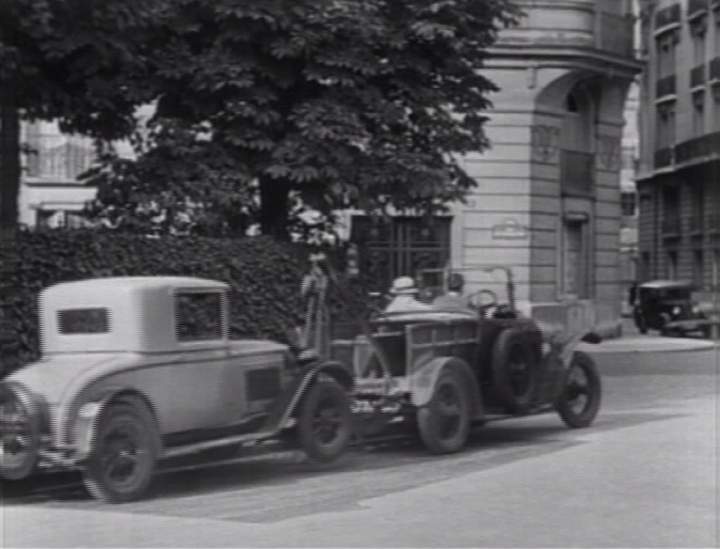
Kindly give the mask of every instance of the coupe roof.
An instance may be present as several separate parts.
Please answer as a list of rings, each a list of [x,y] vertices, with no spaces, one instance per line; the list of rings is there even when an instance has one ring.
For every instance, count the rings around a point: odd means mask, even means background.
[[[123,277],[109,277],[89,279],[58,283],[47,289],[51,291],[63,290],[61,291],[72,290],[105,291],[155,289],[172,288],[209,289],[223,290],[229,288],[229,284],[213,280],[193,277],[171,276],[127,276]]]
[[[650,281],[640,284],[640,288],[658,289],[683,288],[693,288],[694,286],[692,282],[683,280],[656,280]]]

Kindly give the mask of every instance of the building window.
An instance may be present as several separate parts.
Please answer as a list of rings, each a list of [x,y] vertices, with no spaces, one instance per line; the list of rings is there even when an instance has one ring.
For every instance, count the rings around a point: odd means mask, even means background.
[[[679,234],[680,230],[680,226],[679,193],[677,187],[671,186],[665,186],[662,192],[662,210],[663,214],[662,231],[665,234]]]
[[[564,222],[563,233],[562,262],[562,289],[564,294],[582,299],[590,297],[590,291],[589,264],[590,260],[587,242],[587,224],[581,221],[569,220]]]
[[[657,106],[657,149],[662,149],[673,146],[675,142],[675,105],[672,103],[666,103]]]
[[[693,51],[694,67],[704,63],[706,51],[706,39],[707,21],[705,17],[700,17],[691,22],[690,29],[693,45]]]
[[[702,250],[698,249],[693,251],[693,282],[695,286],[699,289],[703,289],[704,285],[704,256]]]
[[[701,91],[699,92],[693,93],[692,97],[693,109],[693,135],[698,136],[703,135],[705,131],[704,123],[705,113],[705,93]]]
[[[667,279],[673,280],[677,278],[678,254],[676,250],[672,250],[667,252],[667,256],[666,267],[665,271]]]
[[[621,211],[623,216],[629,216],[627,217],[635,216],[636,212],[636,192],[621,192]]]
[[[641,254],[639,281],[648,281],[651,277],[652,257],[650,253],[646,251]]]
[[[676,55],[676,45],[679,34],[673,31],[662,34],[656,38],[657,64],[656,70],[658,78],[662,78],[671,75],[675,73]]]
[[[691,215],[690,219],[691,223],[691,229],[694,231],[701,231],[703,227],[705,204],[704,206],[705,198],[705,194],[702,182],[700,182],[690,188],[691,198]]]

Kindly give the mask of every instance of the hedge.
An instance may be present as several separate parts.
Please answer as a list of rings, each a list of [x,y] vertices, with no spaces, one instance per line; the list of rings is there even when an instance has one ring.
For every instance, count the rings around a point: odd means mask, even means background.
[[[0,243],[0,317],[3,334],[0,353],[0,375],[5,375],[39,356],[37,317],[37,297],[40,290],[54,283],[94,277],[130,275],[188,275],[225,281],[231,285],[231,332],[233,336],[259,337],[285,341],[289,330],[302,322],[303,308],[299,287],[302,276],[307,270],[308,249],[301,246],[274,241],[268,237],[253,237],[241,239],[216,239],[197,237],[152,237],[92,230],[48,230],[31,232],[16,232],[12,238],[4,237]],[[335,301],[334,310],[342,308]]]

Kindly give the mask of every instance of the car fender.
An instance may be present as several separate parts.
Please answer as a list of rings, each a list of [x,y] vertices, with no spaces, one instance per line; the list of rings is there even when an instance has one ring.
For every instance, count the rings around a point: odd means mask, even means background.
[[[561,349],[559,353],[559,357],[566,369],[569,368],[578,345],[581,343],[597,344],[601,342],[602,338],[594,332],[587,332],[573,335],[560,343]]]
[[[433,396],[435,385],[442,372],[448,369],[457,371],[464,379],[469,390],[471,399],[471,417],[476,418],[482,411],[479,388],[472,370],[464,360],[456,357],[437,357],[418,367],[413,371],[410,377],[411,403],[418,408],[427,405]]]
[[[79,406],[70,427],[74,452],[73,459],[76,463],[87,459],[95,448],[100,417],[106,408],[112,403],[124,398],[136,399],[146,406],[157,422],[157,418],[154,408],[148,398],[135,388],[129,387],[110,387]],[[161,436],[157,441],[159,451],[161,448]]]
[[[348,371],[341,363],[334,361],[327,361],[325,362],[312,364],[306,368],[304,372],[297,378],[289,394],[289,399],[282,405],[280,417],[277,421],[272,421],[271,429],[280,429],[295,412],[305,393],[315,380],[324,376],[328,376],[338,383],[350,394],[354,386],[354,380],[352,376]]]

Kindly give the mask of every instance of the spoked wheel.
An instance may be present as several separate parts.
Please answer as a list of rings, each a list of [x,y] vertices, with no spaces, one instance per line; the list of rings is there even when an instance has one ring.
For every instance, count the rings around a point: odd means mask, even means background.
[[[591,357],[580,351],[576,351],[573,356],[572,362],[566,373],[564,388],[557,404],[558,413],[565,424],[572,428],[582,428],[591,425],[598,413],[601,401],[601,380],[594,362]]]
[[[109,503],[120,503],[138,499],[145,493],[150,483],[155,468],[158,451],[157,436],[154,420],[148,410],[144,406],[122,403],[112,404],[103,412],[98,429],[96,443],[84,473],[84,484],[93,497]]]
[[[335,460],[343,454],[347,448],[353,432],[353,418],[347,393],[337,382],[329,381],[316,381],[308,392],[302,402],[298,419],[298,433],[301,446],[308,456],[315,461],[326,463]]]
[[[439,377],[436,383],[433,396],[430,402],[418,410],[417,416],[418,426],[421,438],[424,444],[430,452],[439,454],[456,452],[463,448],[467,440],[470,424],[470,400],[464,383],[459,374],[451,370],[446,370]]]
[[[5,479],[16,480],[28,476],[34,468],[37,461],[37,452],[40,434],[40,420],[39,413],[28,395],[14,390],[4,385],[0,390],[0,476]]]

